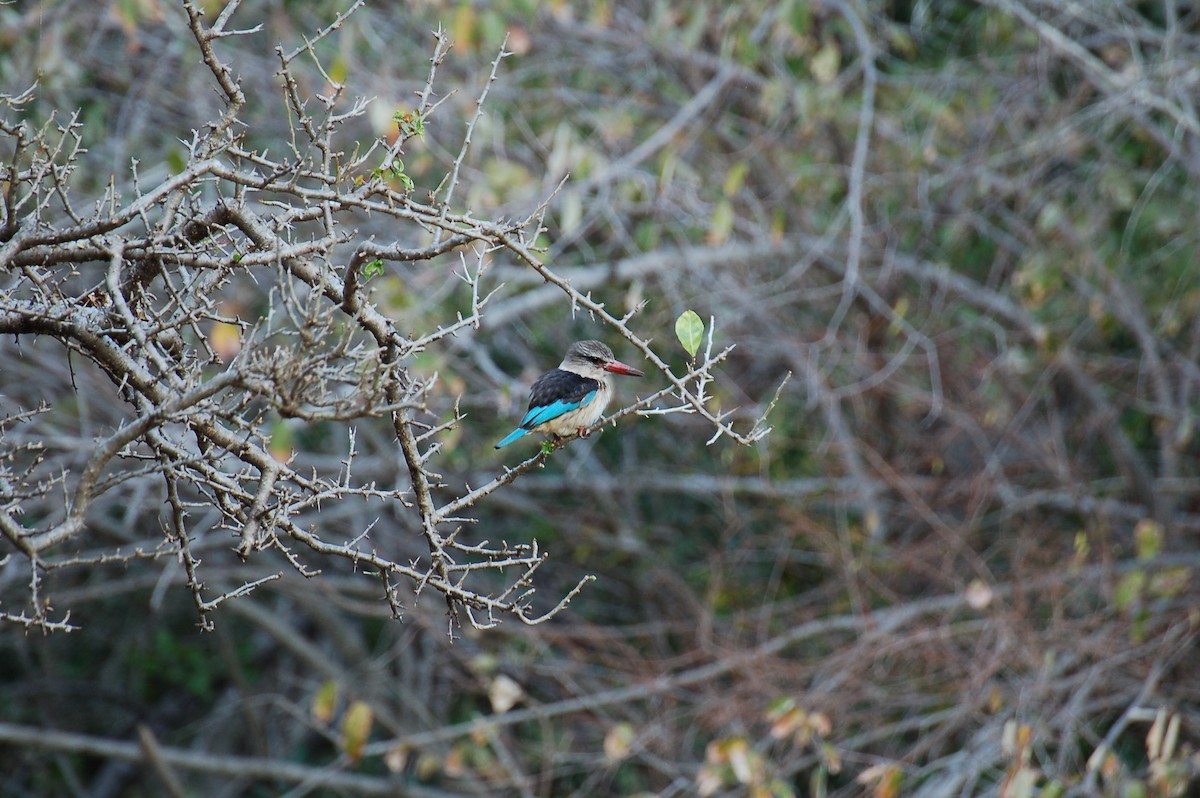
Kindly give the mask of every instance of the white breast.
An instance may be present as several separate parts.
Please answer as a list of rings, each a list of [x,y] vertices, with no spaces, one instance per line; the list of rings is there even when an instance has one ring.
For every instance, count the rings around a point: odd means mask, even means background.
[[[600,388],[592,401],[586,405],[569,412],[538,426],[536,430],[562,436],[574,435],[582,428],[589,427],[601,418],[612,397],[612,392],[607,380],[600,380]]]

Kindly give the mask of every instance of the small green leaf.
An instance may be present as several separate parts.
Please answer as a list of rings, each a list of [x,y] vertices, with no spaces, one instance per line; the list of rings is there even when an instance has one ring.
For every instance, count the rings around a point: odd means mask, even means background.
[[[737,193],[744,183],[745,177],[748,171],[748,164],[744,161],[739,161],[732,166],[727,173],[723,186],[723,192],[727,197],[731,197]]]
[[[1114,595],[1114,603],[1119,610],[1125,610],[1140,597],[1146,582],[1146,573],[1141,570],[1134,570],[1123,576],[1117,584]]]
[[[371,172],[375,177],[386,179],[390,178],[399,182],[410,192],[414,189],[414,182],[410,176],[406,174],[404,162],[400,159],[396,158],[389,164],[382,166],[373,168]]]
[[[424,124],[423,117],[413,112],[398,111],[393,115],[393,119],[397,124],[401,133],[405,138],[420,137],[424,135]]]
[[[380,259],[374,259],[363,266],[362,274],[365,280],[369,280],[375,277],[384,274],[384,262]]]
[[[694,358],[700,346],[704,329],[704,324],[698,314],[691,310],[687,310],[678,317],[675,326],[675,332],[680,342],[689,355]]]
[[[182,172],[186,169],[186,160],[181,149],[174,148],[167,151],[165,158],[169,171],[173,176]]]

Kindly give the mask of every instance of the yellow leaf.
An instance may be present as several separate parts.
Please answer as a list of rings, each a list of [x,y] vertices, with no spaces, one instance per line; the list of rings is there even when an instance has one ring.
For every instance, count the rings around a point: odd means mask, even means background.
[[[874,798],[894,798],[898,796],[903,777],[903,771],[899,766],[893,763],[880,763],[866,769],[855,779],[857,783],[865,785],[874,785],[871,794]]]
[[[748,784],[753,780],[753,771],[749,743],[743,738],[738,738],[729,742],[727,749],[728,760],[733,772],[739,783]]]
[[[1163,737],[1165,732],[1166,720],[1167,714],[1165,709],[1160,708],[1157,713],[1154,721],[1147,735],[1146,748],[1148,756],[1151,761],[1158,760],[1161,754]]]
[[[241,331],[239,327],[233,324],[225,322],[218,322],[213,325],[209,335],[209,340],[213,350],[224,363],[229,363],[240,352],[242,344]]]
[[[840,65],[840,52],[835,43],[829,42],[820,49],[812,59],[809,66],[810,71],[816,80],[822,84],[829,84],[836,78]]]
[[[465,50],[474,49],[475,39],[477,32],[477,15],[472,3],[460,3],[455,13],[451,27],[452,39]]]
[[[888,765],[884,775],[876,786],[874,798],[896,798],[900,793],[900,788],[903,781],[903,771],[898,765]]]
[[[1135,546],[1138,559],[1145,560],[1151,559],[1157,555],[1161,547],[1162,535],[1162,528],[1156,521],[1147,518],[1139,521],[1136,525],[1134,530]]]
[[[611,764],[624,759],[629,755],[635,736],[635,731],[632,725],[628,723],[619,723],[607,732],[604,739],[603,748],[606,757]]]
[[[839,753],[833,745],[826,743],[821,746],[820,752],[821,757],[829,773],[835,775],[841,772],[842,765],[842,761]]]
[[[994,714],[1000,711],[1004,706],[1004,698],[1003,693],[998,686],[994,685],[990,688],[987,704],[987,708],[988,712]]]
[[[1086,562],[1090,553],[1090,544],[1086,532],[1082,531],[1078,531],[1075,535],[1074,540],[1074,547],[1075,555],[1073,559],[1073,565],[1080,566]]]
[[[414,770],[418,779],[422,781],[431,781],[439,771],[442,763],[440,759],[433,753],[426,752],[418,755]]]
[[[723,186],[723,193],[727,196],[732,197],[743,185],[745,176],[748,170],[747,162],[739,161],[734,164],[728,171]]]
[[[311,710],[314,720],[321,725],[330,723],[333,718],[337,695],[337,684],[332,680],[328,680],[321,685],[314,696]]]
[[[589,15],[589,23],[594,26],[600,28],[606,28],[611,24],[613,15],[611,4],[608,0],[599,0],[591,4],[591,11]]]
[[[770,230],[771,239],[772,243],[777,245],[782,241],[786,231],[786,216],[782,209],[778,208],[772,213],[772,220]]]
[[[721,244],[728,240],[734,226],[734,213],[732,205],[728,199],[723,199],[717,203],[710,220],[710,228],[707,235],[708,243],[714,245]]]
[[[330,79],[337,84],[341,85],[345,83],[349,69],[347,61],[344,57],[338,57],[332,63],[327,72]]]
[[[1170,598],[1180,595],[1192,582],[1192,571],[1186,566],[1178,566],[1154,573],[1151,577],[1148,588],[1155,597],[1162,598]]]
[[[792,708],[778,715],[773,722],[770,732],[771,736],[777,739],[781,739],[791,736],[804,725],[807,717],[805,711],[796,707]]]
[[[342,747],[351,762],[356,763],[360,760],[373,723],[373,714],[368,704],[362,700],[353,702],[347,710],[342,722]]]

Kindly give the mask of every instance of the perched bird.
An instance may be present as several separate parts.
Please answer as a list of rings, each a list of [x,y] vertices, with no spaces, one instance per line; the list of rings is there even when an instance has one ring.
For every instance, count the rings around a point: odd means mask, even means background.
[[[542,432],[561,437],[574,433],[581,434],[601,417],[612,396],[610,373],[641,377],[644,372],[616,360],[610,348],[600,341],[589,340],[573,343],[559,366],[540,376],[531,386],[529,407],[518,428],[496,444],[495,448],[503,447],[529,432]]]

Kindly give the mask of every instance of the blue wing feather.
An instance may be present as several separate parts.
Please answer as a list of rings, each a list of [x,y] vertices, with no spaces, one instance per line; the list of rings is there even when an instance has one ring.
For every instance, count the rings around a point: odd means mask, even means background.
[[[496,444],[496,449],[506,445],[539,426],[590,403],[596,398],[600,385],[597,381],[566,370],[554,369],[540,376],[531,387],[529,407],[518,428]]]
[[[545,405],[530,408],[519,426],[529,429],[550,421],[576,409],[587,405],[593,400],[597,392],[593,390],[578,400],[557,400]]]

